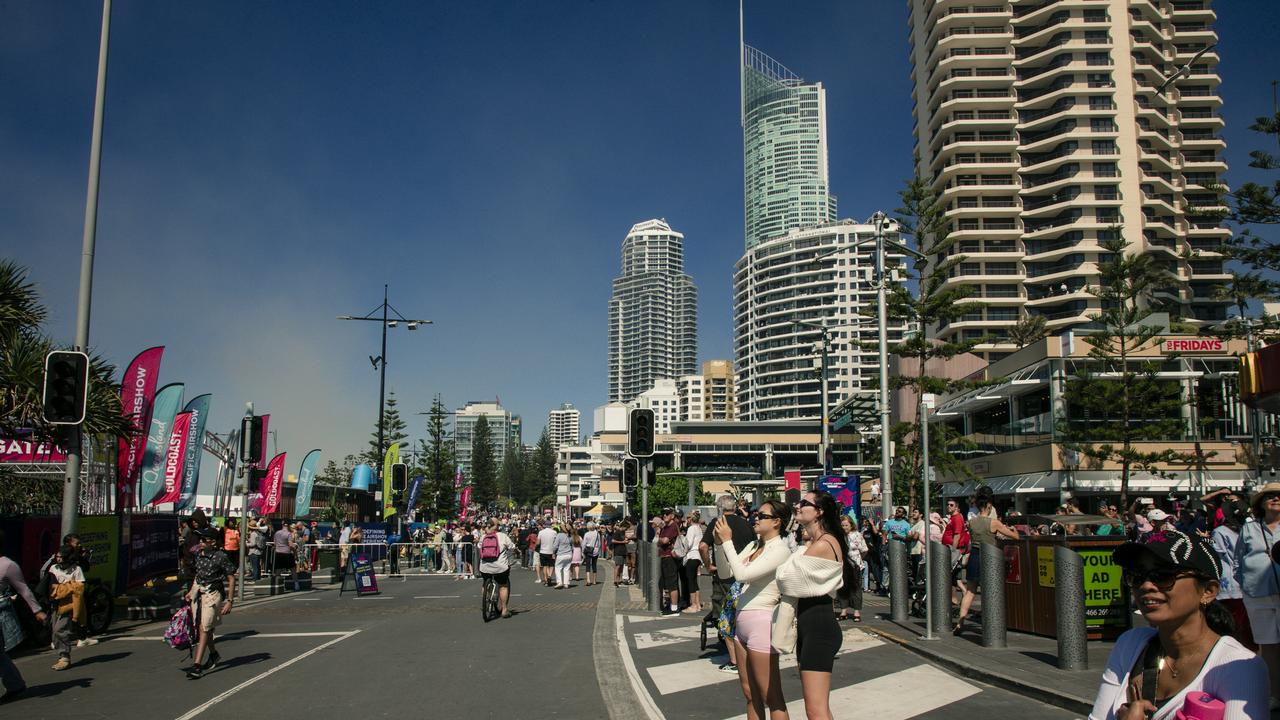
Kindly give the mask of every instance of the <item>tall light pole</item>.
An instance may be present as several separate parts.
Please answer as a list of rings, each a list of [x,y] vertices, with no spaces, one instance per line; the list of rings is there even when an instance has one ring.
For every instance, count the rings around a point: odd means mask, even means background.
[[[821,337],[820,343],[821,353],[820,363],[821,383],[820,389],[821,417],[820,459],[822,464],[824,476],[831,474],[831,454],[830,445],[828,383],[829,351],[831,343],[830,336],[831,327],[823,324],[803,321],[793,321],[794,325],[814,328],[820,331]]]
[[[377,322],[381,323],[381,354],[375,358],[371,356],[370,361],[380,372],[378,416],[378,454],[377,471],[379,480],[382,480],[382,458],[386,448],[384,442],[385,380],[387,327],[395,327],[401,322],[405,323],[408,330],[416,330],[419,325],[434,324],[432,320],[408,319],[388,303],[388,286],[384,283],[384,300],[380,306],[364,316],[353,316],[349,315],[337,316],[338,320],[357,320]],[[390,317],[389,312],[394,312],[395,317]],[[375,315],[380,310],[382,316]]]

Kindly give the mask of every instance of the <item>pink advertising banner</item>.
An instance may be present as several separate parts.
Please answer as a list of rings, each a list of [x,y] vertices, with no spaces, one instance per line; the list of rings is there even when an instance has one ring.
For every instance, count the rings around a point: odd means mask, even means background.
[[[66,461],[65,453],[51,442],[39,442],[29,439],[19,439],[7,437],[0,437],[0,463],[61,463]]]
[[[168,440],[163,468],[162,490],[151,504],[174,503],[180,498],[186,446],[193,413],[183,412],[176,415]]]
[[[268,514],[276,512],[280,505],[283,486],[283,479],[286,453],[279,453],[268,464],[261,488],[262,498],[260,509],[263,514]]]
[[[261,416],[262,420],[261,426],[262,430],[261,435],[261,446],[264,459],[268,446],[269,432],[268,428],[270,419],[270,414],[265,414]],[[255,466],[259,468],[265,467],[261,461]]]
[[[122,376],[121,398],[124,417],[128,418],[134,433],[129,437],[119,441],[117,468],[117,508],[128,508],[134,503],[135,488],[145,448],[152,407],[157,385],[158,373],[164,347],[158,346],[144,351],[134,358]]]

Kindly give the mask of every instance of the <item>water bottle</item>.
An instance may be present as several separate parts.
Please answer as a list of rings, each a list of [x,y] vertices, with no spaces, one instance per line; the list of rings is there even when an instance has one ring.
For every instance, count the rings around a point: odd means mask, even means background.
[[[1176,720],[1223,720],[1225,713],[1225,703],[1204,692],[1192,692],[1187,695],[1183,707],[1176,714]]]

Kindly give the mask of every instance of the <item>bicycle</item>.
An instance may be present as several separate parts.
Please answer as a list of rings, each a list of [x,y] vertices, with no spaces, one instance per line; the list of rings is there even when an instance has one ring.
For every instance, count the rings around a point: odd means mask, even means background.
[[[481,607],[483,620],[486,624],[500,615],[499,606],[499,587],[496,581],[493,577],[485,577],[483,583],[483,588],[481,598]]]

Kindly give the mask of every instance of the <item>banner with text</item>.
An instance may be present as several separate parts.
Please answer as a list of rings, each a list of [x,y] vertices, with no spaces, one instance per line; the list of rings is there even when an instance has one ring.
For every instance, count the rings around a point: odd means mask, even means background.
[[[63,451],[51,442],[37,442],[29,437],[19,438],[0,436],[0,463],[65,463],[67,457]]]
[[[211,394],[203,394],[189,401],[183,411],[191,413],[188,436],[183,463],[182,478],[179,497],[174,510],[182,511],[191,505],[196,495],[201,461],[203,457],[203,440],[211,399]]]
[[[161,490],[150,503],[154,504],[176,503],[180,496],[183,465],[192,415],[188,412],[180,412],[175,417],[165,455]]]
[[[297,479],[297,485],[295,493],[295,508],[294,517],[303,518],[309,516],[311,500],[315,479],[315,471],[319,460],[321,449],[313,449],[303,459]]]
[[[162,490],[165,459],[173,423],[182,403],[184,388],[183,383],[173,383],[163,387],[156,393],[152,410],[150,426],[142,459],[140,478],[137,496],[138,503],[144,506],[150,503]]]
[[[128,419],[133,431],[131,435],[118,441],[116,508],[121,509],[134,505],[135,488],[147,439],[146,432],[149,426],[161,358],[165,347],[157,346],[145,350],[136,356],[122,375],[121,397],[123,414]]]
[[[286,453],[279,453],[268,464],[261,488],[262,498],[260,509],[262,514],[266,515],[277,511],[281,500],[283,485],[284,468]]]
[[[383,520],[387,519],[396,513],[391,490],[391,466],[399,462],[399,443],[392,443],[388,448],[385,455],[382,481],[383,505]]]

